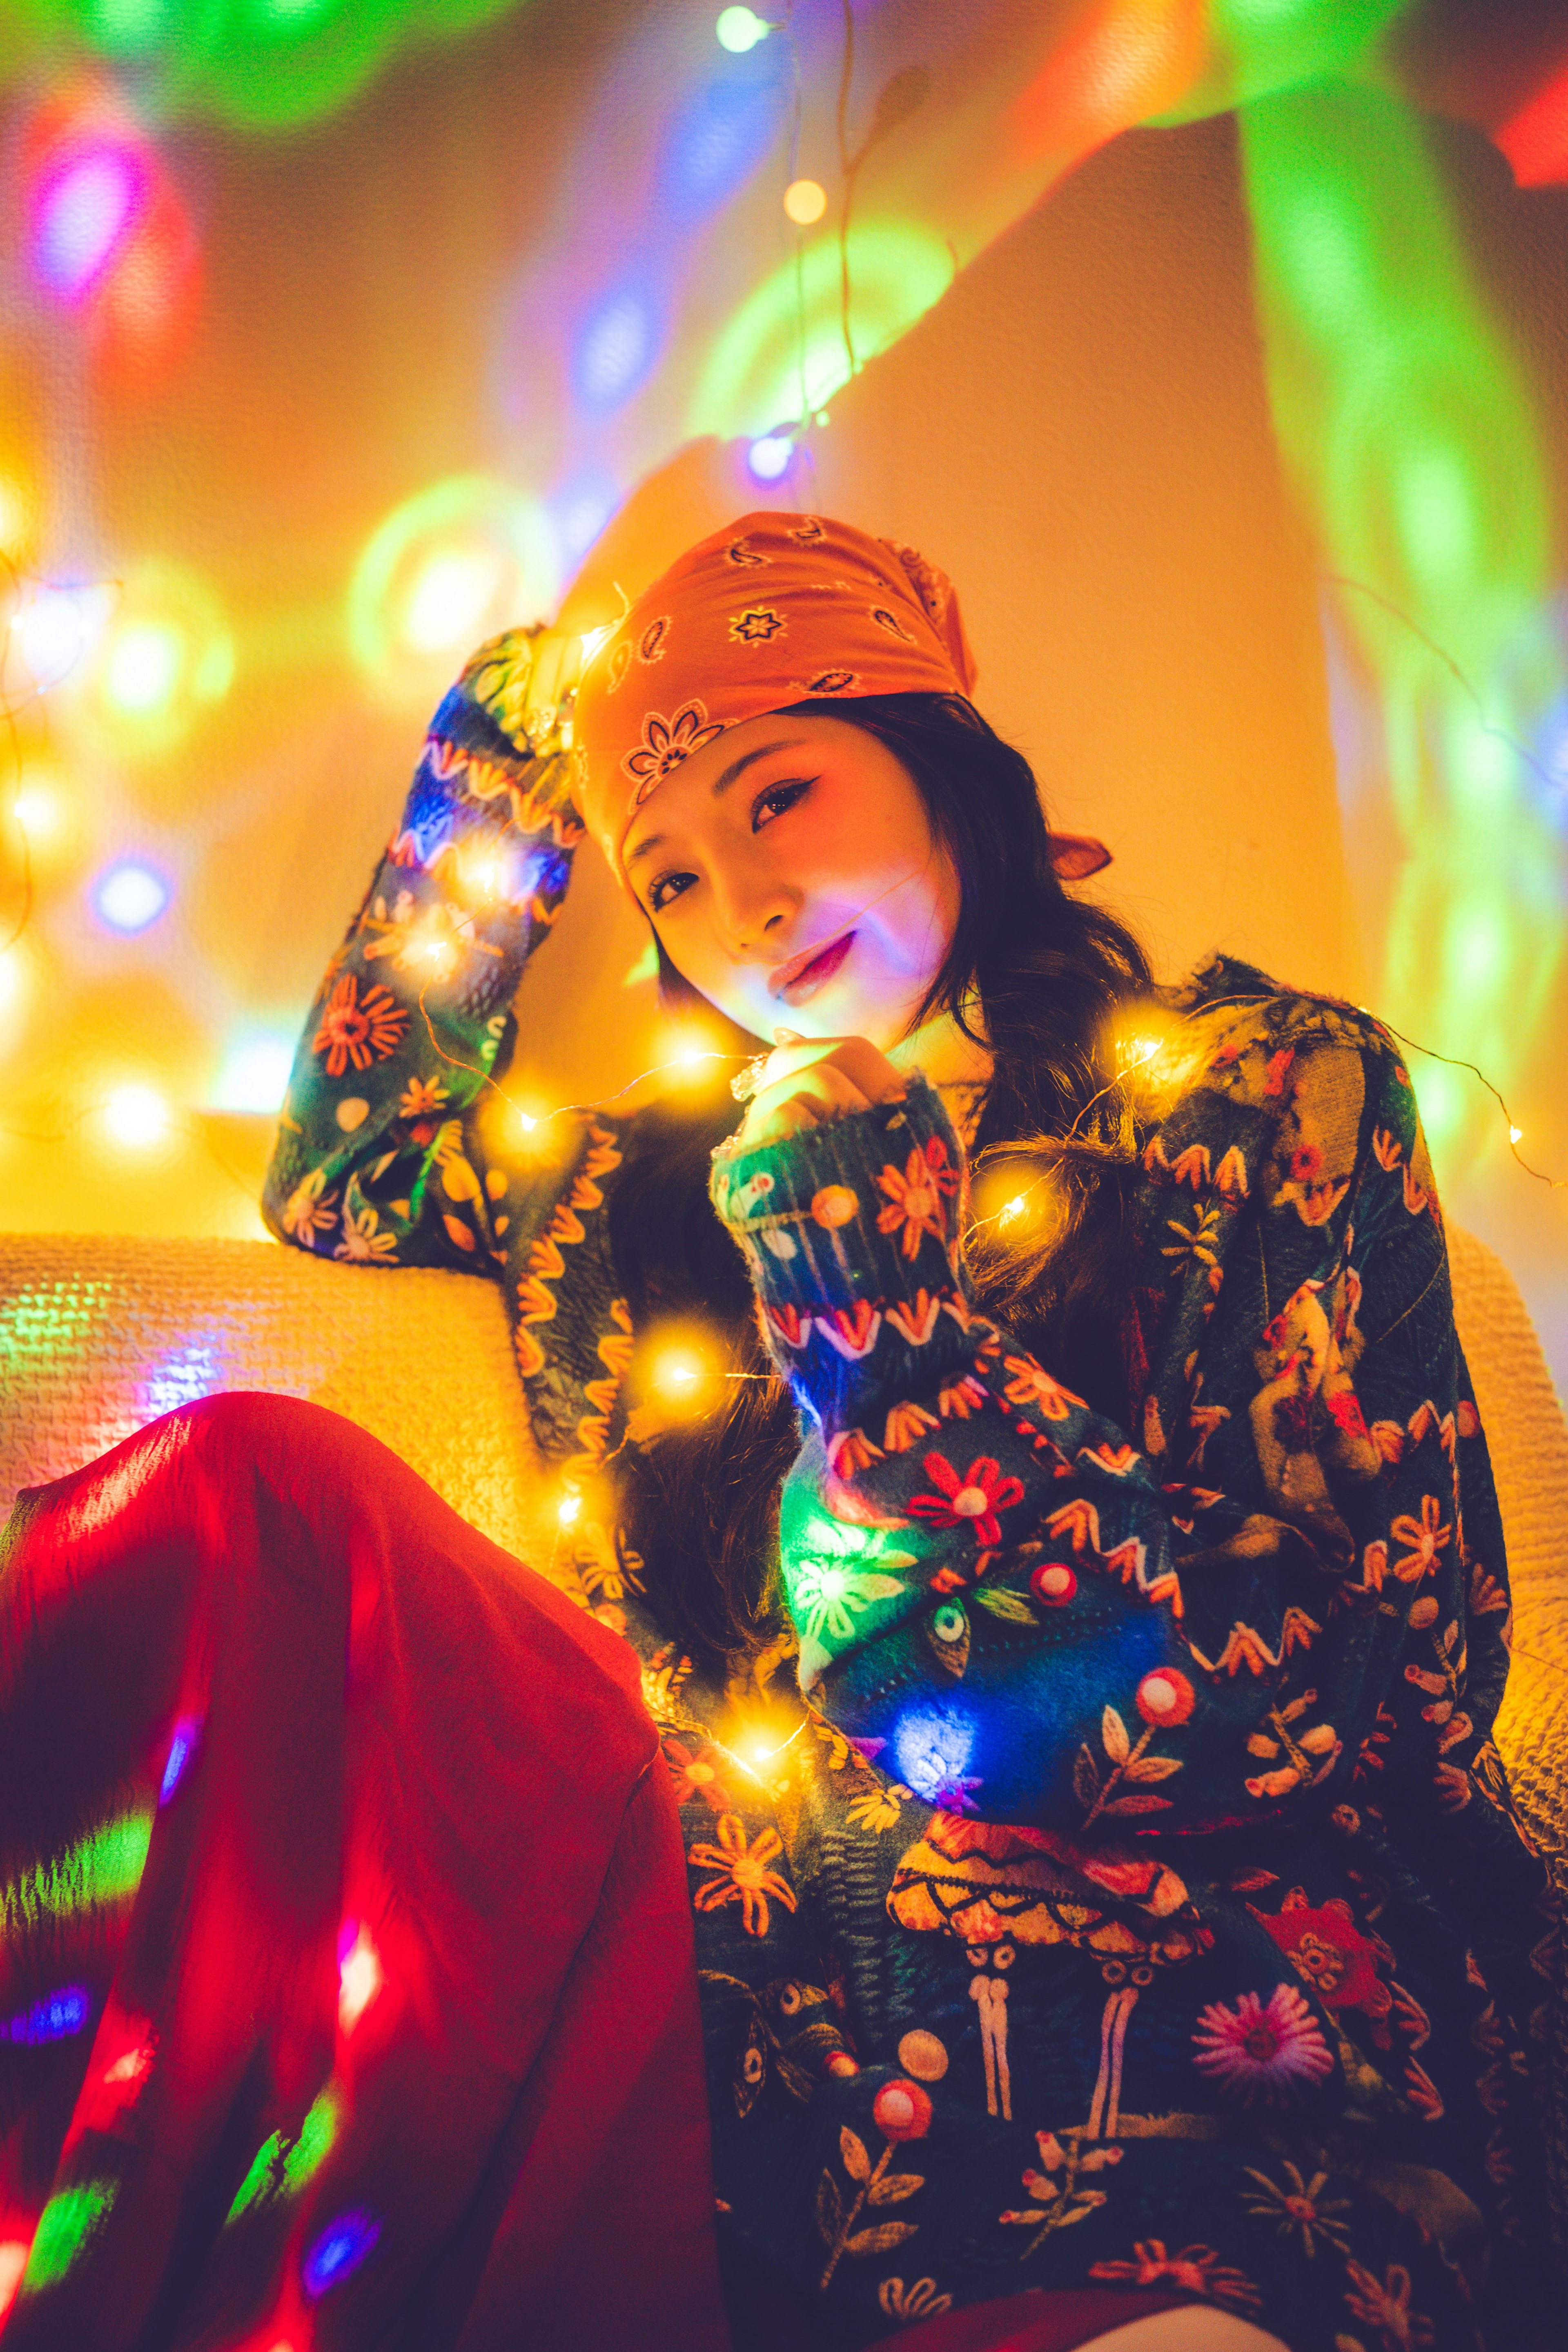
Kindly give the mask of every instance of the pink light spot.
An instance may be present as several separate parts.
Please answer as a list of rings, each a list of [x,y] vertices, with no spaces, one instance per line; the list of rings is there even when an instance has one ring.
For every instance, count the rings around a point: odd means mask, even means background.
[[[114,259],[134,223],[143,198],[143,176],[135,158],[122,148],[107,145],[75,153],[46,184],[37,201],[32,255],[35,270],[45,289],[71,302],[85,296]]]

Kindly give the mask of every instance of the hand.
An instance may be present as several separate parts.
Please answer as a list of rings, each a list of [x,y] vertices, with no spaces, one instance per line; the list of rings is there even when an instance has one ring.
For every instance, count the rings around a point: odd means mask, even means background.
[[[902,1101],[906,1093],[905,1078],[871,1041],[859,1036],[809,1039],[781,1028],[775,1033],[779,1041],[765,1065],[761,1082],[734,1143],[742,1150],[777,1141],[843,1113],[867,1110],[877,1104]]]

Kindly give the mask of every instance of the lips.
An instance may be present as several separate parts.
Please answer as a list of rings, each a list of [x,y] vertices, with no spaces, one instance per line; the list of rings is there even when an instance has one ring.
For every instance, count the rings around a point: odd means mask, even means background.
[[[780,968],[786,977],[773,981],[772,993],[792,1006],[804,1003],[837,973],[843,963],[857,934],[850,929],[807,959]]]

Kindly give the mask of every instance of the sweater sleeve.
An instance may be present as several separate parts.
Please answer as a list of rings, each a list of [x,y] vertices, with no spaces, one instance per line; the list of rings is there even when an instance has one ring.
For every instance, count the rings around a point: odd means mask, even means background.
[[[530,659],[530,635],[515,631],[483,646],[435,713],[400,822],[347,936],[332,957],[300,1038],[263,1196],[264,1215],[277,1236],[307,1250],[365,1263],[448,1266],[496,1275],[505,1255],[492,1205],[507,1189],[489,1142],[497,1102],[480,1107],[490,1080],[505,1074],[517,1033],[511,1003],[524,967],[560,910],[580,825],[569,800],[569,757],[557,748],[539,757],[528,749],[520,719]]]
[[[1292,1501],[1288,1475],[1263,1494],[1165,1480],[1152,1461],[976,1308],[960,1253],[960,1150],[935,1092],[916,1081],[907,1098],[715,1163],[715,1202],[748,1259],[773,1359],[793,1385],[807,1436],[782,1500],[781,1545],[785,1590],[801,1643],[801,1681],[834,1723],[928,1802],[1071,1832],[1209,1828],[1332,1802],[1349,1780],[1393,1690],[1434,1708],[1433,1743],[1463,1714],[1464,1603],[1453,1477],[1458,1349],[1419,1367],[1431,1444],[1413,1478],[1391,1481],[1356,1401],[1349,1365],[1403,1395],[1414,1375],[1352,1328],[1367,1266],[1396,1352],[1403,1313],[1447,1280],[1441,1230],[1418,1183],[1413,1099],[1403,1145],[1370,1108],[1357,1126],[1343,1181],[1264,1185],[1267,1138],[1237,1112],[1247,1151],[1223,1143],[1229,1107],[1216,1094],[1202,1167],[1218,1172],[1196,1289],[1209,1295],[1228,1222],[1285,1219],[1306,1243],[1312,1272],[1258,1339],[1248,1382],[1260,1396],[1261,1438],[1317,1475]],[[1458,1745],[1446,1765],[1463,1780],[1471,1753]]]

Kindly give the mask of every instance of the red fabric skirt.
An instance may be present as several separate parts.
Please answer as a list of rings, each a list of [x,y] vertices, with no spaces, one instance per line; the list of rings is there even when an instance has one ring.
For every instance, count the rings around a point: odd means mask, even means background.
[[[0,1589],[0,2300],[11,2300],[5,2352],[110,2352],[143,2344],[287,2352],[401,2343],[425,2352],[512,2352],[523,2341],[629,2352],[720,2352],[728,2342],[714,2253],[707,2124],[684,1857],[674,1803],[628,1648],[462,1521],[388,1450],[340,1417],[287,1399],[238,1394],[169,1415],[81,1473],[23,1496],[5,1535]]]

